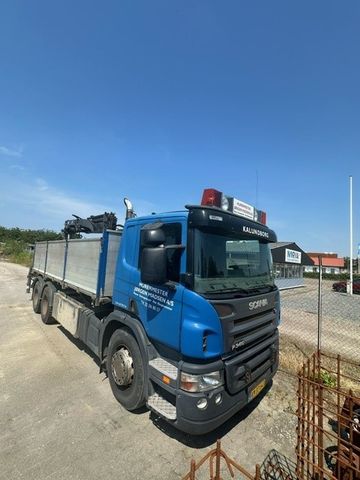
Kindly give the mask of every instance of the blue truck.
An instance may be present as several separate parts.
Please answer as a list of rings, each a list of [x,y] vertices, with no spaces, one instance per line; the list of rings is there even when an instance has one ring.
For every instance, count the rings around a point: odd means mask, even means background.
[[[130,201],[126,200],[126,220],[123,226],[104,230],[103,235],[36,243],[33,261],[28,277],[28,291],[32,291],[33,308],[45,324],[56,322],[81,341],[98,357],[101,367],[106,371],[114,397],[129,411],[135,411],[144,405],[178,429],[193,434],[204,434],[219,426],[254,399],[271,381],[278,367],[280,307],[279,292],[274,281],[269,243],[277,241],[275,233],[266,226],[266,214],[250,205],[213,189],[204,189],[201,205],[187,205],[184,210],[136,217]]]

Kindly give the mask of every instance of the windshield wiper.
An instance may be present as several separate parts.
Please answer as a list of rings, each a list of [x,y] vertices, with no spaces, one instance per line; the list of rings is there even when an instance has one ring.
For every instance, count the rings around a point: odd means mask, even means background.
[[[206,292],[206,294],[219,293],[224,293],[235,292],[247,294],[249,293],[249,290],[239,287],[231,287],[233,288],[228,288],[215,290],[211,290]]]
[[[214,293],[231,293],[229,292],[248,294],[261,293],[265,293],[269,291],[272,291],[273,287],[268,285],[263,285],[265,286],[246,288],[236,287],[223,289],[211,292]]]
[[[248,293],[249,291],[249,290],[244,288],[238,287],[232,287],[234,288],[229,288],[221,290],[221,292],[237,292]]]
[[[272,291],[274,288],[274,286],[268,285],[263,285],[259,286],[256,286],[248,288],[238,287],[225,288],[216,290],[209,290],[203,293],[206,295],[211,294],[235,293],[246,295],[257,293],[266,293]]]
[[[273,290],[274,288],[274,286],[270,285],[262,285],[258,286],[254,286],[254,287],[249,289],[249,292],[254,293],[252,292],[266,293],[267,291],[269,292]],[[264,291],[265,289],[265,292]]]

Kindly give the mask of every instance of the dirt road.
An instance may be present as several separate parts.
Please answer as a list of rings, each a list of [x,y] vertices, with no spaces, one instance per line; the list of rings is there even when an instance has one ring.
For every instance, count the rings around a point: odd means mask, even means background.
[[[87,479],[109,478],[136,479],[179,479],[187,471],[191,458],[199,459],[214,443],[217,438],[222,438],[225,451],[238,462],[252,470],[256,462],[261,463],[272,447],[291,457],[295,444],[295,418],[291,411],[294,407],[295,393],[289,378],[278,374],[271,390],[261,401],[258,407],[246,410],[209,435],[197,437],[182,434],[160,422],[146,410],[139,414],[129,413],[120,406],[113,397],[105,375],[100,373],[97,363],[79,343],[71,340],[58,325],[43,325],[39,316],[33,313],[29,295],[25,293],[26,268],[0,261],[0,480]]]

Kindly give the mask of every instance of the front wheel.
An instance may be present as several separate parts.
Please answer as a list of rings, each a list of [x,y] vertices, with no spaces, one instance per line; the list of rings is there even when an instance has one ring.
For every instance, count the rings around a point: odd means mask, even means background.
[[[142,407],[146,402],[144,390],[145,390],[145,371],[144,364],[139,347],[134,337],[126,330],[118,329],[111,337],[106,361],[107,373],[112,391],[115,397],[127,410],[132,411]]]

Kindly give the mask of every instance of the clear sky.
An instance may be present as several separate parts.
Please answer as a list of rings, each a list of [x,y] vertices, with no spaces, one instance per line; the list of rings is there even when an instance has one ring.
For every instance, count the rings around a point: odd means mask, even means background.
[[[354,176],[354,245],[360,238],[360,1],[307,0],[221,1],[133,0],[95,1],[1,0],[0,10],[0,225],[60,229],[71,214],[88,215],[114,210],[121,220],[124,213],[122,200],[125,195],[132,200],[139,214],[184,208],[185,203],[199,203],[203,187],[214,187],[267,211],[269,224],[278,234],[279,241],[296,241],[304,250],[348,253],[348,186],[350,173]]]

